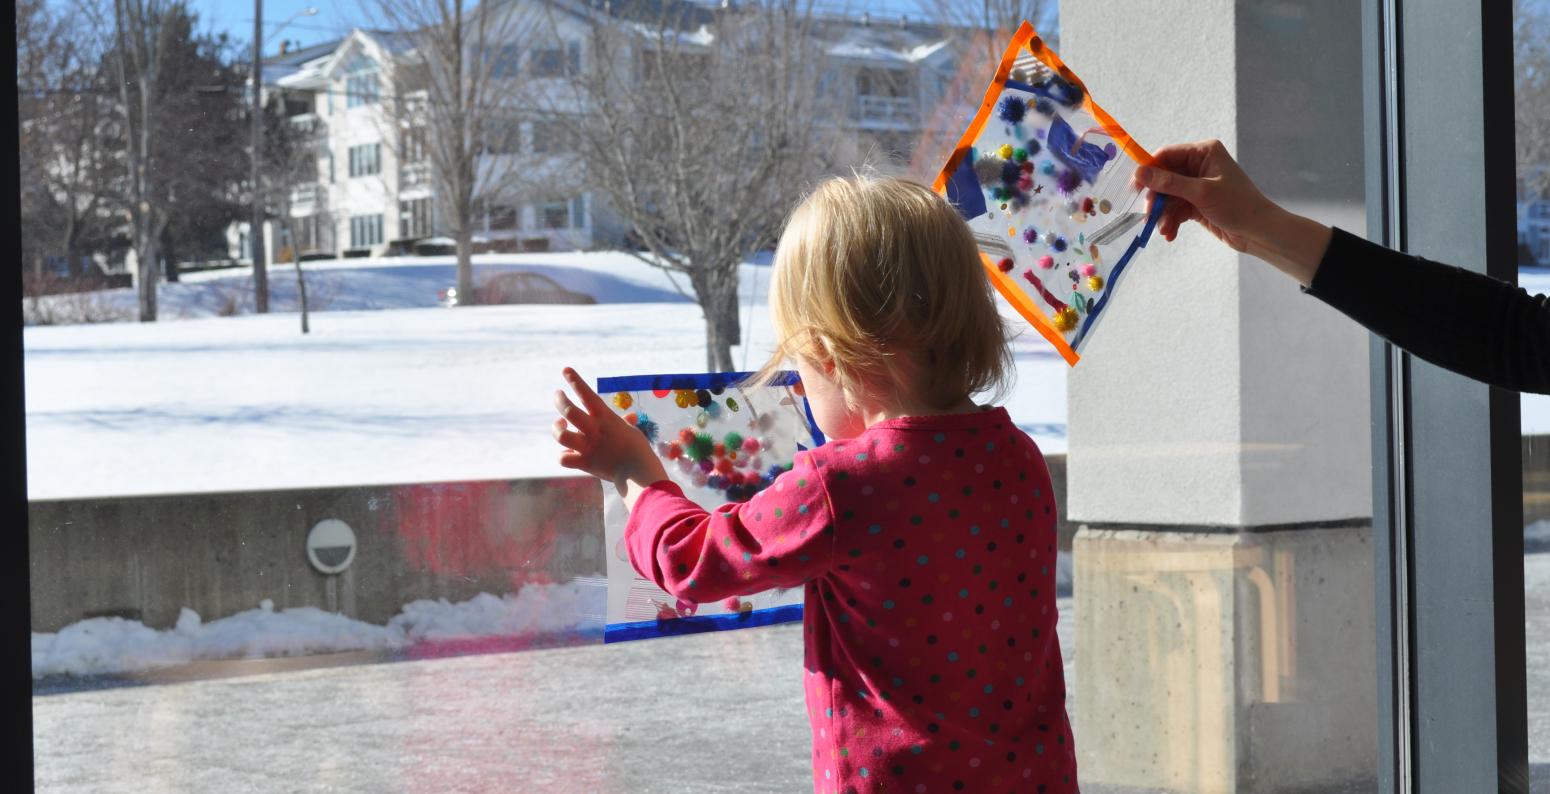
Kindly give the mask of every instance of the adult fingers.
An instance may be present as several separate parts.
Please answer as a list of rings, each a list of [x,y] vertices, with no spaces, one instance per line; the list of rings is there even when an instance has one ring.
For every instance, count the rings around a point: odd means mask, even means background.
[[[1142,166],[1135,171],[1136,181],[1143,186],[1160,193],[1181,198],[1192,203],[1199,203],[1205,198],[1210,185],[1204,180],[1167,170],[1154,166]]]

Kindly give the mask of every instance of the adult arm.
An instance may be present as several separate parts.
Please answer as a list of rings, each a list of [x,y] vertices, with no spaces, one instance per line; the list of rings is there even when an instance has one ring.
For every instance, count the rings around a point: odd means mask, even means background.
[[[1306,291],[1408,352],[1439,366],[1492,385],[1520,391],[1550,393],[1550,300],[1488,276],[1388,249],[1336,228]]]
[[[1137,169],[1136,181],[1152,193],[1170,196],[1157,229],[1167,241],[1174,240],[1183,222],[1195,221],[1233,249],[1257,256],[1299,282],[1309,292],[1389,341],[1425,360],[1480,381],[1513,390],[1550,393],[1550,306],[1545,298],[1484,275],[1393,251],[1288,211],[1264,197],[1218,140],[1160,148],[1154,166]]]

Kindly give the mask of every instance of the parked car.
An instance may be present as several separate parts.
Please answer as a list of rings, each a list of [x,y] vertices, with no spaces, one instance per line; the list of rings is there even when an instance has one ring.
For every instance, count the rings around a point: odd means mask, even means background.
[[[547,276],[537,273],[509,272],[495,275],[476,287],[476,303],[480,305],[521,304],[596,304],[597,300],[591,295],[566,289]],[[456,288],[450,287],[439,291],[438,302],[443,306],[454,306],[460,303]]]

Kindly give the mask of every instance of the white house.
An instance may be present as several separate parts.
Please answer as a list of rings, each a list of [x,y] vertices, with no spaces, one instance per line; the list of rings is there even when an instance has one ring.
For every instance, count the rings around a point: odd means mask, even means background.
[[[416,95],[395,80],[395,67],[412,45],[408,35],[357,28],[341,39],[267,58],[264,62],[264,91],[281,93],[289,120],[316,136],[316,180],[299,182],[291,192],[285,223],[268,223],[266,259],[290,262],[294,256],[374,256],[406,252],[449,231],[438,210],[424,139],[395,125],[390,108],[394,100],[412,104]],[[932,116],[959,67],[957,53],[940,28],[899,18],[886,22],[863,18],[826,18],[819,30],[832,62],[825,84],[847,110],[834,122],[855,133],[848,139],[875,152],[907,158],[930,128],[944,122]],[[566,250],[621,243],[621,231],[603,205],[583,190],[540,200],[487,201],[478,211],[475,250]],[[590,60],[591,25],[620,23],[623,18],[608,2],[575,3],[568,0],[514,0],[501,8],[545,19],[544,33],[497,46],[497,69],[525,70],[524,88],[550,79],[558,84]],[[486,135],[484,158],[515,157],[536,161],[561,155],[564,143],[556,125],[524,111]],[[240,223],[229,234],[233,258],[248,259],[247,223]],[[699,14],[715,13],[705,6],[694,6]],[[964,120],[950,119],[949,124],[960,129]]]

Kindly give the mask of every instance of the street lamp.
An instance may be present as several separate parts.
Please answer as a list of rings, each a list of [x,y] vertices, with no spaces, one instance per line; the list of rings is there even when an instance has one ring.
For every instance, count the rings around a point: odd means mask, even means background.
[[[268,313],[268,288],[264,237],[264,213],[260,185],[262,154],[262,71],[261,64],[263,47],[262,0],[255,0],[251,74],[252,94],[251,134],[252,138],[251,183],[253,191],[249,238],[254,270],[255,313]],[[288,18],[275,30],[276,35],[298,17],[317,15],[317,7],[307,7]]]

